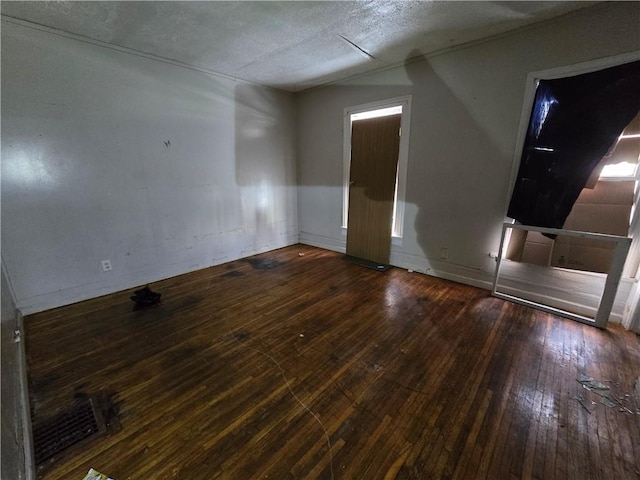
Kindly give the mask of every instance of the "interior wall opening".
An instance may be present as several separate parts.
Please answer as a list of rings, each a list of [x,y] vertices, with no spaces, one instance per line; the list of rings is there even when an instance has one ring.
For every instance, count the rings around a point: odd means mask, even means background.
[[[509,206],[494,283],[495,293],[501,259],[506,269],[504,281],[514,297],[542,309],[549,308],[595,318],[604,326],[610,314],[615,298],[615,316],[627,326],[628,315],[625,303],[640,272],[640,234],[638,184],[640,106],[637,95],[637,83],[640,74],[638,54],[625,54],[615,57],[529,74],[512,172]],[[619,283],[622,295],[616,298]],[[510,236],[508,244],[503,241]]]

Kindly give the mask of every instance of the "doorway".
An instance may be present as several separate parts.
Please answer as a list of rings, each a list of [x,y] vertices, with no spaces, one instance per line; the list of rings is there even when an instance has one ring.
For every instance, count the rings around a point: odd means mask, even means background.
[[[352,124],[351,153],[351,163],[349,185],[349,203],[346,252],[348,256],[354,257],[385,265],[389,263],[390,254],[394,199],[395,193],[400,136],[401,113],[378,117],[354,120]]]
[[[389,264],[391,244],[401,244],[403,227],[409,133],[410,95],[345,109],[343,216],[342,228],[346,236],[346,254],[378,264]]]

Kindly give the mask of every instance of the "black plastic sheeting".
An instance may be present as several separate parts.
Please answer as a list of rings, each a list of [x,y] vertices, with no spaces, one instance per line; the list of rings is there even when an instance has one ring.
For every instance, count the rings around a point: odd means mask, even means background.
[[[640,110],[640,60],[596,72],[554,80],[541,80],[538,86],[518,174],[507,215],[522,224],[551,228],[562,228],[567,217],[594,169],[613,146],[624,129]]]

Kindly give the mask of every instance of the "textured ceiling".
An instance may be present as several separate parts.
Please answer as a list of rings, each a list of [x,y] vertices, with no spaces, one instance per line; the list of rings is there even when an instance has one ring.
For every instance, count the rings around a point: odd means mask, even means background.
[[[47,26],[56,29],[249,81],[290,91],[297,91],[403,62],[418,52],[424,55],[542,21],[598,2],[582,2],[394,1],[204,2],[111,2],[8,2],[1,3],[2,15]]]

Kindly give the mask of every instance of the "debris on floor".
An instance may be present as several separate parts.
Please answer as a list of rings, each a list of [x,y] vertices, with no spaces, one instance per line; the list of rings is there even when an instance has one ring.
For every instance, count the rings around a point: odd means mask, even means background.
[[[150,306],[154,305],[160,302],[161,294],[153,292],[147,285],[143,288],[135,291],[133,296],[129,298],[135,303],[134,310],[136,310]]]
[[[578,401],[583,408],[590,414],[591,414],[591,412],[587,406],[585,404],[585,400],[583,395],[579,394],[574,397],[574,399]]]
[[[609,387],[601,382],[597,381],[593,378],[584,374],[580,374],[577,379],[578,382],[582,384],[584,388],[597,394],[601,396],[605,396],[608,395]]]
[[[608,385],[594,379],[593,377],[580,373],[576,379],[577,382],[581,384],[584,389],[600,397],[599,402],[609,408],[619,407],[619,411],[633,414],[631,402],[631,396],[628,394],[616,397]],[[574,397],[589,413],[591,413],[585,404],[583,395],[580,394]],[[640,384],[640,377],[635,387],[637,396],[640,399],[638,392]],[[640,415],[640,402],[635,413]],[[597,402],[591,401],[592,406]]]
[[[600,403],[610,408],[612,408],[616,406],[616,402],[615,404],[610,398],[606,396],[602,396],[600,400]]]
[[[99,472],[91,468],[87,474],[83,479],[84,480],[115,480],[110,477]]]

